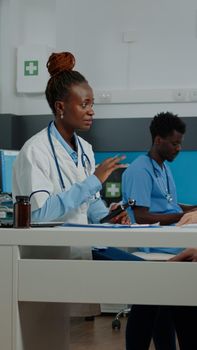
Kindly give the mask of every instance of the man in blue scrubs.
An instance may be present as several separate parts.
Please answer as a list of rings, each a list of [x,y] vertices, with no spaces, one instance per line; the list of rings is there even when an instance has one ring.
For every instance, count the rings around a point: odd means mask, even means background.
[[[172,162],[181,150],[181,146],[186,127],[184,122],[176,115],[168,112],[156,115],[153,119],[150,125],[150,130],[152,138],[152,145],[148,153],[139,157],[133,161],[123,174],[122,186],[123,198],[123,202],[127,202],[130,197],[136,199],[136,205],[133,210],[129,208],[128,212],[132,222],[136,222],[140,224],[151,224],[159,222],[162,225],[169,225],[178,222],[185,212],[191,211],[195,206],[178,204],[177,199],[176,188],[171,171],[165,161]],[[162,252],[176,254],[181,250],[174,248],[159,248],[153,249],[147,248],[143,251],[150,252]]]
[[[185,212],[192,210],[195,206],[185,206],[177,202],[176,188],[171,171],[165,161],[172,162],[181,150],[181,146],[186,127],[184,122],[176,115],[167,112],[156,115],[153,119],[150,125],[150,130],[152,138],[152,145],[148,153],[139,157],[135,161],[134,160],[123,174],[122,184],[123,202],[127,203],[130,198],[136,199],[136,205],[133,209],[129,208],[128,211],[131,221],[141,224],[151,224],[159,222],[162,225],[169,225],[178,222]],[[182,309],[146,305],[133,305],[127,321],[126,336],[126,350],[148,350],[152,334],[155,344],[157,350],[169,350],[176,349],[174,333],[174,322],[177,324],[179,317],[175,317]],[[176,248],[140,248],[146,252],[157,252],[177,254],[182,249]],[[186,339],[188,348],[183,345],[182,339],[178,339],[182,350],[190,349],[188,338],[190,338],[193,345],[193,338],[186,333]]]

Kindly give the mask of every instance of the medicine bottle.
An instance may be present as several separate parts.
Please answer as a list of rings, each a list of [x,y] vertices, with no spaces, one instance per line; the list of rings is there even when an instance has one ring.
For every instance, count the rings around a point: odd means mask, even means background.
[[[14,227],[17,228],[28,228],[30,227],[31,219],[31,205],[28,196],[16,196],[16,201],[14,204]]]

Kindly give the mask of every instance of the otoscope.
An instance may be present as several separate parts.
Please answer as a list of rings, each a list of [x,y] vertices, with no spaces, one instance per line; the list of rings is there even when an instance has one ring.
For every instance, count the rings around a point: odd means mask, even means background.
[[[116,209],[111,211],[107,216],[103,217],[100,221],[100,223],[106,223],[110,221],[111,219],[120,214],[120,213],[124,211],[129,207],[134,207],[136,202],[135,200],[129,199],[127,203],[123,204],[120,204]]]

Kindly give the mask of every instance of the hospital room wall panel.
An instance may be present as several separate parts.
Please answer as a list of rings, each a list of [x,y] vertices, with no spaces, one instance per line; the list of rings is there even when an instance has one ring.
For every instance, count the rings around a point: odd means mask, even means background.
[[[93,145],[94,150],[98,152],[143,151],[148,150],[151,144],[151,139],[149,130],[149,126],[152,118],[129,118],[94,119],[92,128],[87,132],[79,132],[80,135]],[[21,116],[8,114],[4,115],[0,114],[0,148],[7,148],[20,149],[26,140],[28,139],[37,132],[48,125],[49,121],[53,119],[53,116],[49,114],[43,115],[23,115]],[[197,150],[197,117],[183,117],[183,119],[186,123],[187,129],[184,139],[183,145],[183,149],[188,151]]]
[[[0,148],[5,149],[11,149],[13,148],[12,135],[12,123],[15,118],[16,117],[11,114],[1,114],[0,121]]]
[[[119,154],[125,154],[127,158],[124,162],[129,163],[133,161],[137,156],[148,151],[151,145],[151,140],[149,130],[149,125],[152,118],[128,118],[118,119],[95,119],[92,127],[89,132],[79,132],[79,134],[92,144],[95,152],[96,163],[100,163],[105,158]],[[170,165],[174,176],[177,187],[178,199],[180,202],[196,204],[197,200],[196,180],[197,176],[197,117],[184,117],[187,127],[187,131],[184,139],[182,152],[179,155]],[[19,149],[23,146],[24,142],[37,132],[47,126],[49,121],[53,119],[52,115],[32,115],[20,116],[8,114],[4,115],[1,114],[0,121],[0,149]]]
[[[93,145],[94,151],[101,152],[120,152],[147,151],[151,144],[151,139],[149,130],[149,126],[152,118],[129,118],[94,119],[92,128],[87,132],[79,132],[80,135]],[[37,132],[48,125],[49,121],[53,119],[53,116],[49,114],[43,115],[22,115],[22,116],[10,114],[0,114],[0,148],[16,149],[20,149],[26,140],[32,136]],[[187,126],[187,130],[184,137],[183,148],[184,151],[193,151],[197,150],[197,117],[184,117],[182,118],[185,122]]]

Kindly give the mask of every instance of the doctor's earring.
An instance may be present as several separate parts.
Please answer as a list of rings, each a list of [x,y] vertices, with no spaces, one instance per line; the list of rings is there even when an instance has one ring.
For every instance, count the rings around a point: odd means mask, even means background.
[[[64,117],[63,114],[61,114],[60,117],[61,121]]]

